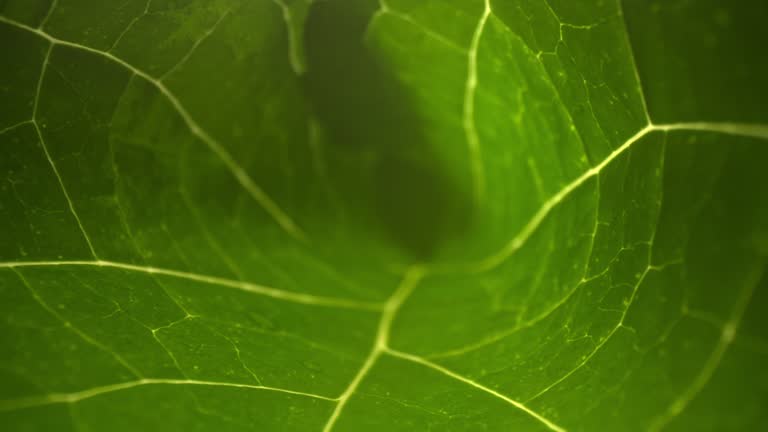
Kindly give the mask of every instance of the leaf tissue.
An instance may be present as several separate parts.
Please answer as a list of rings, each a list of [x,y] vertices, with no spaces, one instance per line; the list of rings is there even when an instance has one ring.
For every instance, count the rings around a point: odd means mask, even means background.
[[[0,429],[7,431],[701,431],[755,431],[768,429],[768,55],[768,1],[739,0],[0,0]]]

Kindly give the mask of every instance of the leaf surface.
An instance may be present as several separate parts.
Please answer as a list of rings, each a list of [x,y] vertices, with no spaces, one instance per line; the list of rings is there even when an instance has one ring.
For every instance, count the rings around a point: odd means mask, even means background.
[[[768,336],[766,330],[768,239],[768,57],[760,55],[768,6],[747,2],[514,0],[373,1],[249,0],[130,0],[117,4],[87,0],[0,0],[0,153],[0,383],[0,423],[4,430],[463,431],[759,430],[768,424]]]

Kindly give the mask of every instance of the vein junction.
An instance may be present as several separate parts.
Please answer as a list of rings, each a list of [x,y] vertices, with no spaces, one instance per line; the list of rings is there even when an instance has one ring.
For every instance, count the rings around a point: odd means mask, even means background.
[[[391,349],[389,343],[392,324],[400,308],[426,273],[422,267],[416,266],[409,269],[399,286],[383,306],[373,347],[360,368],[342,394],[337,398],[315,394],[261,385],[184,379],[143,378],[132,381],[102,386],[71,393],[54,393],[42,396],[0,401],[0,411],[9,411],[44,405],[62,403],[74,403],[105,394],[146,385],[184,385],[230,387],[280,392],[335,402],[334,410],[324,426],[324,432],[331,431],[348,402],[373,367],[380,356],[386,354],[422,365],[499,398],[530,415],[554,431],[565,431],[562,428],[520,403],[497,392],[434,363],[415,355]],[[0,268],[12,268],[41,265],[92,265],[133,269],[130,265],[95,261],[97,262],[74,262],[62,263],[50,262],[28,263],[0,263]],[[147,268],[138,271],[150,271],[158,273],[157,269]]]
[[[381,355],[386,354],[419,364],[441,373],[501,399],[528,414],[544,424],[551,430],[561,432],[565,430],[521,403],[505,396],[500,393],[453,372],[446,368],[415,355],[398,351],[389,347],[390,335],[392,324],[399,310],[421,280],[425,275],[425,270],[418,265],[408,270],[400,285],[385,304],[379,323],[378,329],[373,347],[361,367],[348,386],[338,399],[337,405],[323,428],[323,432],[330,432],[333,428],[350,399]]]
[[[245,170],[223,146],[197,123],[178,98],[161,80],[154,77],[110,53],[72,42],[59,39],[41,30],[2,16],[0,16],[0,22],[31,32],[50,42],[52,46],[58,45],[74,48],[93,53],[106,58],[122,66],[154,86],[172,105],[187,126],[190,132],[206,144],[227,167],[238,182],[248,193],[275,221],[282,229],[295,239],[305,240],[306,236],[296,224],[261,187],[257,185]]]
[[[548,199],[543,204],[523,227],[502,249],[480,261],[472,264],[462,270],[468,272],[483,272],[497,267],[522,247],[546,218],[548,214],[577,189],[591,178],[596,176],[614,160],[647,135],[653,132],[666,132],[682,130],[720,133],[730,135],[749,137],[768,140],[768,125],[758,124],[724,123],[715,122],[654,124],[650,122],[639,130],[600,162],[569,183]]]

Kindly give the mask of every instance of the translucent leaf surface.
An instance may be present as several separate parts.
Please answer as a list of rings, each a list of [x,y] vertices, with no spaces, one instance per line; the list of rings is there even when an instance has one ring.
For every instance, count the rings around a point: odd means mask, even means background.
[[[763,430],[768,424],[768,334],[764,314],[768,312],[768,56],[763,55],[768,5],[760,1],[376,0],[0,0],[0,381],[0,427],[10,431],[190,430],[277,431],[502,431]]]

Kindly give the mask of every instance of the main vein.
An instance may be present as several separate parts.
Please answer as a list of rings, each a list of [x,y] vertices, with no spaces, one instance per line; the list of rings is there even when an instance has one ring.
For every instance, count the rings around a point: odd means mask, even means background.
[[[101,260],[89,261],[32,261],[4,262],[0,263],[0,268],[42,267],[71,266],[105,267],[145,273],[155,275],[162,275],[190,280],[237,289],[286,301],[318,306],[370,310],[381,310],[383,306],[381,303],[360,301],[350,299],[322,296],[288,291],[247,282],[234,280],[213,276],[162,268]]]
[[[386,349],[387,354],[406,360],[417,363],[435,370],[439,372],[499,398],[523,411],[544,424],[551,430],[559,432],[565,432],[565,429],[561,427],[544,417],[529,408],[522,403],[512,399],[494,390],[456,373],[440,365],[418,356],[391,349]]]
[[[225,382],[181,379],[143,378],[143,379],[96,387],[72,393],[54,393],[43,396],[0,401],[0,411],[8,411],[59,403],[74,403],[104,394],[146,385],[186,385],[241,388],[272,391],[308,397],[330,401],[334,401],[337,399],[321,395],[267,386]]]
[[[390,330],[397,312],[407,298],[424,275],[422,267],[414,266],[409,269],[398,287],[386,302],[380,318],[373,346],[358,372],[338,399],[337,405],[323,428],[323,432],[328,432],[332,430],[340,415],[352,395],[373,366],[377,359],[386,349],[389,340]]]
[[[351,397],[382,354],[386,354],[423,365],[438,371],[448,376],[501,399],[522,410],[544,424],[550,429],[557,432],[564,432],[565,430],[522,404],[494,390],[484,386],[432,362],[415,355],[395,350],[389,347],[391,327],[400,308],[413,291],[416,286],[425,275],[425,270],[419,266],[414,266],[409,269],[398,287],[384,305],[373,346],[358,372],[338,399],[337,405],[323,428],[323,432],[330,432],[333,428]]]
[[[701,132],[709,132],[748,137],[768,140],[768,125],[764,124],[733,123],[727,122],[698,122],[690,123],[682,122],[680,123],[658,124],[649,123],[644,126],[600,162],[566,185],[544,202],[523,227],[504,247],[480,261],[474,263],[462,270],[473,272],[487,271],[496,267],[512,255],[524,245],[550,213],[573,192],[592,178],[596,176],[608,165],[648,134],[658,131],[662,132],[679,131],[683,130]]]

